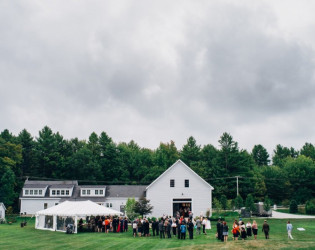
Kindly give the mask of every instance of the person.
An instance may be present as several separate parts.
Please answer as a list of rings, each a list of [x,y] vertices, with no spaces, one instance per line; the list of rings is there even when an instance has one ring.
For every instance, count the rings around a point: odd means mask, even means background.
[[[220,240],[221,238],[221,231],[220,233],[221,227],[221,221],[219,218],[217,225],[217,239]]]
[[[241,239],[244,240],[247,238],[246,229],[244,222],[242,220],[240,228],[241,232]]]
[[[168,220],[167,223],[167,228],[166,226],[167,234],[168,238],[171,238],[171,222],[170,221],[172,220]]]
[[[165,238],[164,229],[164,223],[162,217],[159,224],[159,229],[160,233],[159,231],[160,237],[161,238]]]
[[[121,218],[120,223],[120,232],[123,233],[124,231],[124,220],[125,219]]]
[[[98,232],[102,232],[102,225],[103,223],[101,218],[99,217],[98,221],[97,222]]]
[[[105,220],[105,233],[109,233],[110,225],[110,220],[108,216]]]
[[[193,238],[194,225],[191,219],[189,219],[188,224],[189,239],[193,239]]]
[[[185,241],[186,235],[186,226],[183,220],[182,223],[180,227],[181,235],[181,239],[184,239]]]
[[[249,220],[246,225],[246,232],[248,237],[251,237],[252,235],[252,226]]]
[[[269,239],[269,234],[270,228],[266,220],[264,220],[263,226],[262,229],[263,233],[264,232],[266,240],[267,239]]]
[[[238,238],[240,234],[239,224],[237,220],[234,221],[232,232],[233,234],[233,240],[238,240]]]
[[[293,239],[291,232],[292,232],[293,227],[291,223],[290,222],[289,220],[287,223],[287,227],[288,237],[289,239]]]
[[[201,221],[198,216],[196,222],[196,228],[197,226],[196,230],[196,234],[199,234],[200,236],[201,226]]]
[[[255,220],[254,220],[252,225],[252,229],[255,240],[257,240],[258,228],[258,226]]]
[[[152,235],[155,236],[156,232],[156,228],[157,230],[155,222],[157,220],[154,218],[152,222],[152,227],[151,225],[152,229]]]
[[[133,231],[133,236],[136,237],[137,233],[137,224],[138,224],[136,220],[132,222],[134,223],[132,225]]]
[[[113,228],[113,232],[116,233],[117,231],[117,219],[118,218],[114,217],[112,223]]]
[[[142,235],[142,225],[141,220],[139,220],[137,225],[138,231],[138,236],[141,237]],[[118,226],[119,228],[119,223]]]
[[[207,218],[203,217],[202,220],[203,234],[207,235],[206,234],[206,230]]]
[[[128,221],[127,216],[124,220],[124,232],[127,232],[128,230]]]
[[[173,235],[176,236],[176,230],[177,226],[176,221],[177,220],[173,219],[172,226]]]
[[[156,235],[159,236],[159,222],[157,218],[154,223],[155,225],[156,231]]]
[[[120,223],[120,218],[117,218],[117,233],[121,232],[120,231],[121,224]]]
[[[83,230],[83,220],[84,219],[80,218],[79,223],[79,232],[82,232]]]
[[[150,224],[147,218],[145,220],[146,224],[145,222],[145,235],[146,237],[150,236]]]
[[[178,239],[180,239],[181,235],[180,228],[181,224],[181,220],[179,219],[176,220],[177,227],[177,231]]]
[[[228,238],[228,231],[229,229],[227,224],[225,220],[223,223],[223,232],[222,233],[224,238],[224,242],[227,242]]]

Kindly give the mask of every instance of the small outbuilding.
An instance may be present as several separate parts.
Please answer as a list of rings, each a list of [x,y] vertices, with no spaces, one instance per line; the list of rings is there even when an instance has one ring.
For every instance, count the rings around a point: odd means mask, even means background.
[[[74,224],[74,232],[77,233],[77,223],[80,218],[84,219],[88,216],[108,216],[121,215],[121,213],[115,210],[105,207],[93,202],[88,200],[89,201],[66,201],[57,205],[53,207],[36,212],[35,216],[36,216],[35,228],[37,229],[66,232],[67,224]]]
[[[5,219],[5,213],[6,209],[3,203],[0,203],[0,221],[4,221]]]

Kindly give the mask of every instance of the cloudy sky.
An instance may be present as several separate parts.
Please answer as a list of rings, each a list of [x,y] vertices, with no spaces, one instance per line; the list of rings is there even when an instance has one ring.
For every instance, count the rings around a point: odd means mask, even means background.
[[[46,124],[55,132],[59,131],[65,138],[87,139],[93,130],[97,133],[104,131],[116,142],[128,142],[133,139],[142,147],[157,148],[160,142],[174,140],[179,150],[190,136],[194,136],[200,145],[211,144],[217,147],[219,138],[224,132],[230,133],[243,149],[251,150],[255,144],[262,144],[271,153],[277,144],[300,149],[305,142],[315,143],[315,127],[314,123],[315,99],[314,63],[315,49],[315,2],[311,0],[229,1],[201,1],[126,0],[118,1],[69,0],[53,1],[20,1],[2,0],[0,5],[0,132],[7,128],[16,136],[24,127],[35,137]]]

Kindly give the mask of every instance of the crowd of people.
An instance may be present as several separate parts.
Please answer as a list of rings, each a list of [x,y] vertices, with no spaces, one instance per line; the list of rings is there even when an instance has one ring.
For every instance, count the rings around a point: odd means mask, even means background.
[[[176,237],[185,241],[187,232],[189,239],[193,239],[194,231],[200,235],[202,233],[206,235],[206,229],[209,229],[210,221],[204,217],[196,217],[194,220],[192,217],[184,218],[184,216],[178,216],[174,217],[168,216],[163,216],[158,219],[149,220],[148,218],[136,219],[133,222],[129,221],[127,217],[118,217],[92,216],[86,218],[85,224],[81,218],[79,221],[78,226],[79,232],[82,232],[84,225],[88,232],[102,232],[107,233],[111,232],[116,233],[128,232],[128,224],[131,224],[133,237],[143,237],[156,236],[162,239]],[[219,219],[216,225],[216,238],[223,242],[227,242],[228,240],[229,233],[231,233],[233,240],[244,240],[252,237],[257,241],[258,229],[258,224],[254,219],[251,223],[250,219],[245,223],[242,219],[234,221],[230,232],[227,222]],[[262,232],[264,233],[265,239],[269,239],[270,226],[265,219],[262,228]],[[288,220],[287,225],[288,238],[293,239],[291,232],[293,228],[292,224]]]
[[[112,217],[106,216],[108,217],[102,216],[92,216],[86,218],[86,222],[84,223],[82,217],[79,221],[78,226],[79,232],[83,232],[83,227],[86,227],[87,231],[92,232],[99,232],[110,233],[108,232],[120,233],[127,232],[128,230],[128,224],[129,222],[127,218],[119,217]]]
[[[255,220],[251,223],[249,220],[245,225],[245,222],[240,219],[239,221],[235,220],[234,221],[231,231],[232,237],[233,235],[233,240],[237,240],[240,238],[243,240],[247,239],[246,238],[254,236],[254,239],[257,239],[258,230],[258,226]],[[229,232],[229,228],[226,222],[227,221],[223,221],[219,220],[216,226],[217,226],[217,231],[216,235],[217,239],[226,242],[228,239]],[[266,219],[263,225],[263,231],[264,231],[266,235],[269,235],[269,224],[268,226]]]
[[[198,218],[194,221],[192,217],[184,218],[183,216],[179,217],[164,216],[158,219],[153,219],[151,223],[152,235],[151,235],[149,230],[150,228],[150,224],[147,218],[141,219],[137,219],[132,222],[133,234],[134,237],[138,237],[145,236],[143,237],[153,236],[157,236],[161,238],[169,238],[176,237],[184,240],[186,239],[186,235],[188,232],[189,239],[193,239],[193,233],[195,228],[197,234],[201,234],[201,227],[203,233],[206,234],[206,226],[208,221],[207,218]]]

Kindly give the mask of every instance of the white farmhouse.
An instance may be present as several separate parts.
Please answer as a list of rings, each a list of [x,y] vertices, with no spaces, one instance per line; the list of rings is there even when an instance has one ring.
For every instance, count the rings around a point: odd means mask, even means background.
[[[0,221],[5,220],[5,211],[6,209],[3,203],[0,203]]]
[[[205,215],[207,210],[212,211],[212,191],[214,188],[203,179],[182,161],[178,160],[152,183],[146,188],[146,198],[150,200],[150,204],[154,207],[151,216],[158,217],[162,215],[168,215],[175,216],[177,212],[187,218],[190,210],[195,216]]]
[[[150,200],[150,204],[154,207],[151,216],[159,217],[163,215],[174,215],[178,212],[186,217],[191,210],[194,216],[205,215],[206,211],[212,209],[212,193],[213,187],[204,180],[183,162],[179,160],[148,186],[140,185],[79,185],[77,181],[38,181],[26,180],[20,195],[20,213],[34,215],[37,211],[49,208],[65,201],[84,201],[89,200],[121,212],[125,212],[125,206],[128,198],[134,198],[138,201],[140,197],[145,197]]]

